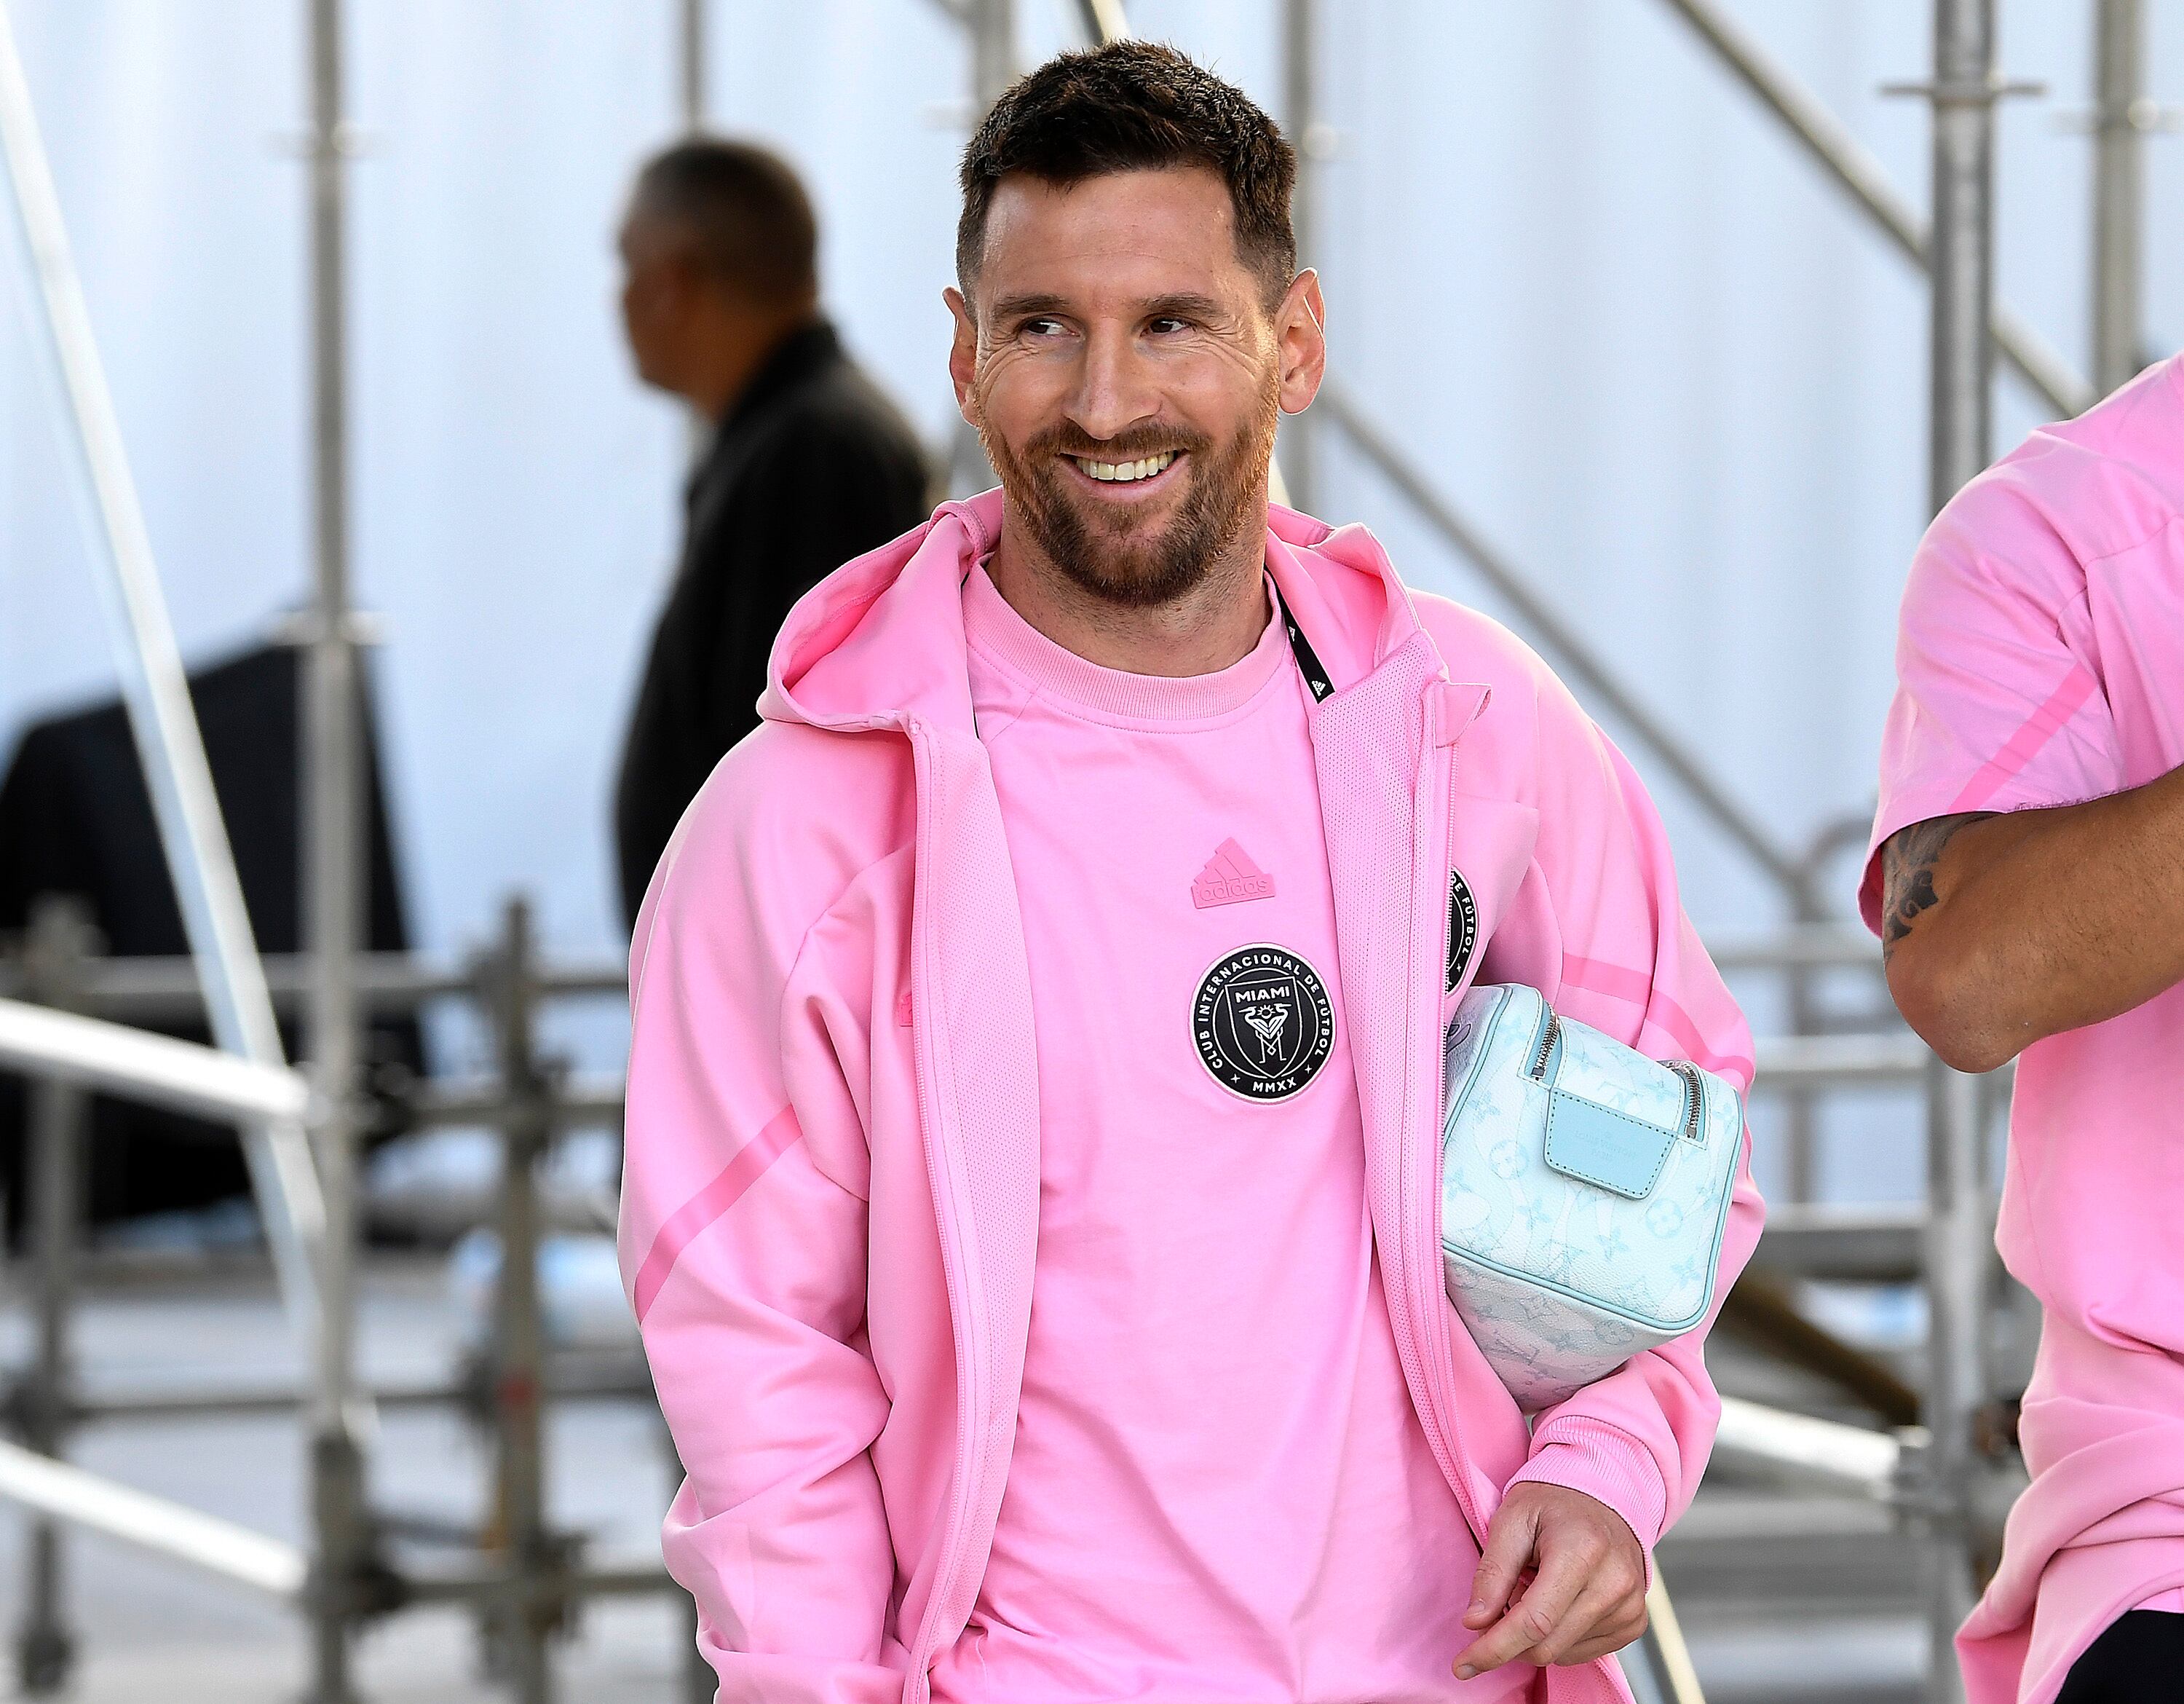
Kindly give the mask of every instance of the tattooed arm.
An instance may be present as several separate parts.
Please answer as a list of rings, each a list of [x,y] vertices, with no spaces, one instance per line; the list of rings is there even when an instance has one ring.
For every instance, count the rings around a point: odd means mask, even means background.
[[[1993,1070],[2040,1038],[2117,1016],[2184,980],[2184,768],[2137,789],[2079,805],[1994,814],[1940,817],[1903,829],[1883,846],[1884,954],[1891,993],[1908,1021],[1947,1062],[1964,1070]]]

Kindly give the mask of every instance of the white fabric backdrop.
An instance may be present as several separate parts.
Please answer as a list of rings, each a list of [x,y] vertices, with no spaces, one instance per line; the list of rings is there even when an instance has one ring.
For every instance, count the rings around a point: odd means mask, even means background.
[[[1923,520],[1924,296],[1919,283],[1653,0],[1360,0],[1329,5],[1320,76],[1338,156],[1321,168],[1322,251],[1339,366],[1447,493],[1555,593],[1663,717],[1706,747],[1730,787],[1792,842],[1869,799],[1901,578]],[[671,560],[685,434],[678,412],[631,381],[612,310],[611,231],[630,170],[676,128],[675,0],[577,8],[506,0],[351,0],[351,109],[370,150],[353,174],[354,543],[361,599],[390,625],[378,672],[402,863],[423,943],[454,947],[488,931],[505,891],[530,888],[554,947],[616,946],[607,792],[642,645]],[[276,0],[11,0],[176,622],[192,658],[249,639],[302,594],[307,574],[304,176],[292,143],[305,109],[300,3]],[[716,123],[776,143],[808,174],[824,217],[827,299],[855,349],[936,439],[950,423],[944,316],[968,58],[956,28],[929,0],[713,0],[709,75]],[[25,717],[111,685],[75,505],[18,312],[0,320],[0,749]],[[2006,294],[2062,348],[2084,360],[2089,144],[2056,120],[2088,98],[2088,0],[2006,0],[2005,68],[2053,91],[2003,109],[1999,272]],[[1925,201],[1925,109],[1875,88],[1926,70],[1926,8],[1892,0],[1739,0],[1737,13]],[[1134,0],[1133,22],[1201,56],[1279,109],[1279,20],[1273,0]],[[1373,476],[1334,450],[1324,465],[1322,510],[1376,525],[1414,583],[1477,598],[1477,587]],[[1752,925],[1776,914],[1769,896],[1664,784],[1659,790],[1702,925]],[[2184,139],[2148,144],[2149,342],[2164,350],[2180,306]],[[2153,7],[2152,92],[2184,95],[2184,7]],[[1075,40],[1065,0],[1020,0],[1028,58]],[[2038,418],[2021,390],[1998,386],[2003,446]],[[10,236],[0,293],[25,299]]]

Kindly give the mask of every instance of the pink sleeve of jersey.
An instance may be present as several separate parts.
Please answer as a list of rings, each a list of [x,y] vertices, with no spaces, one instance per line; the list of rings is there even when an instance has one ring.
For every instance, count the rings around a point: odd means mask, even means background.
[[[1534,857],[1562,937],[1561,980],[1550,998],[1556,1008],[1656,1058],[1688,1059],[1747,1090],[1753,1073],[1748,1027],[1682,911],[1669,842],[1650,799],[1628,763],[1544,669],[1539,688],[1538,779],[1540,830]],[[1689,1504],[1709,1456],[1721,1407],[1703,1360],[1703,1343],[1724,1298],[1758,1243],[1764,1208],[1750,1174],[1748,1131],[1730,1205],[1712,1307],[1702,1326],[1580,1390],[1538,1418],[1528,1462],[1511,1481],[1559,1484],[1591,1494],[1622,1515],[1648,1552]]]
[[[2123,776],[2113,722],[2101,682],[2092,667],[2084,568],[2049,521],[2019,488],[1990,473],[1959,494],[1930,528],[1914,559],[1902,603],[1897,652],[1898,688],[1887,718],[1881,753],[1879,807],[1858,897],[1864,921],[1878,931],[1880,921],[1880,846],[1903,827],[1942,816],[2076,803],[2119,790]]]
[[[796,893],[796,878],[759,867],[786,850],[734,818],[749,813],[710,788],[682,825],[640,919],[632,961],[632,1020],[620,1243],[623,1273],[666,1418],[687,1474],[662,1530],[665,1561],[698,1605],[699,1648],[720,1676],[719,1700],[784,1704],[878,1704],[900,1697],[905,1657],[889,1624],[894,1562],[870,1450],[889,1405],[860,1340],[864,1318],[868,1150],[822,1014],[830,1004],[801,952],[808,918],[758,897]]]

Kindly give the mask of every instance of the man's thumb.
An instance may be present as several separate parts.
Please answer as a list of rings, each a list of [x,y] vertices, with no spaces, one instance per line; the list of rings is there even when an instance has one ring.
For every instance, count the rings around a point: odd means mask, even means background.
[[[1465,1625],[1480,1629],[1490,1624],[1504,1612],[1514,1583],[1530,1556],[1535,1536],[1535,1522],[1525,1509],[1512,1509],[1505,1504],[1490,1525],[1488,1539],[1474,1576],[1471,1603],[1462,1619]]]

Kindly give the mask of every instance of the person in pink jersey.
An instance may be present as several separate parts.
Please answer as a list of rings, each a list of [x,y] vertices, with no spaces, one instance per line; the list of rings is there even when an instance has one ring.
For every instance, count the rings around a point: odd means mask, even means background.
[[[785,1704],[1089,1704],[1095,1699],[1388,1704],[1432,1700],[1629,1701],[1613,1652],[1642,1630],[1650,1549],[1691,1498],[1719,1413],[1697,1333],[1641,1356],[1527,1424],[1444,1296],[1438,1233],[1441,1035],[1474,978],[1523,981],[1620,1039],[1749,1082],[1749,1036],[1680,908],[1666,837],[1636,777],[1536,657],[1482,616],[1407,590],[1372,537],[1268,505],[1275,419],[1310,402],[1325,361],[1318,282],[1295,265],[1290,148],[1243,94],[1167,48],[1128,42],[1050,62],[1003,96],[966,152],[952,373],[1003,485],[838,571],[799,602],[776,643],[760,728],[730,752],[677,830],[636,930],[621,1246],[629,1294],[687,1476],[663,1535],[726,1700]],[[1761,1212],[1746,1171],[1727,1228],[1722,1289],[1751,1253]]]
[[[2042,429],[1958,494],[1925,536],[1904,593],[1898,655],[1900,687],[1886,729],[1880,805],[1860,897],[1866,921],[1882,934],[1890,986],[1906,1018],[1951,1065],[1978,1072],[2018,1059],[1997,1243],[2010,1271],[2040,1299],[2043,1331],[2020,1425],[2031,1485],[2010,1512],[2001,1567],[1957,1640],[1973,1704],[2134,1704],[2184,1693],[2184,1105],[2175,1081],[2184,1048],[2184,360],[2151,370],[2080,418]]]

